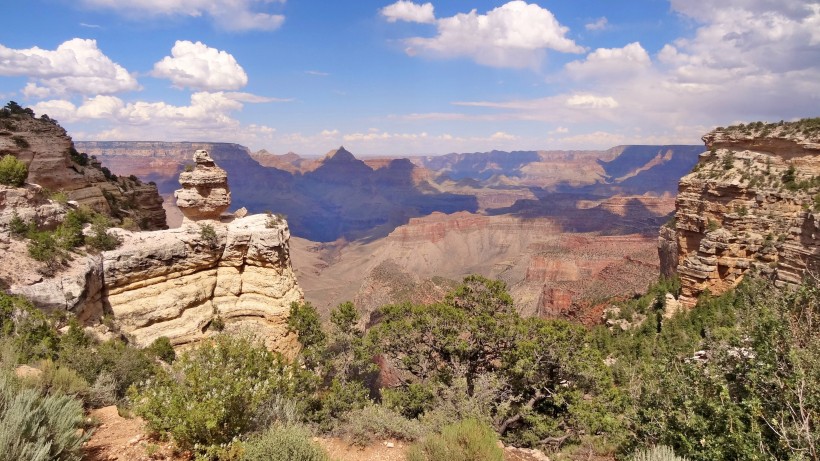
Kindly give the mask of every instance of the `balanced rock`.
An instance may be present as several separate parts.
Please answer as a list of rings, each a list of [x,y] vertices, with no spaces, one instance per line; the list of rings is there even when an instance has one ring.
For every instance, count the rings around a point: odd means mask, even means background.
[[[180,174],[179,181],[183,188],[175,191],[175,196],[178,207],[186,219],[194,221],[209,219],[215,220],[220,218],[221,214],[227,210],[231,202],[230,192],[227,181],[227,174],[223,169],[217,166],[206,150],[197,150],[194,155],[193,160],[197,163],[193,171],[185,171]]]

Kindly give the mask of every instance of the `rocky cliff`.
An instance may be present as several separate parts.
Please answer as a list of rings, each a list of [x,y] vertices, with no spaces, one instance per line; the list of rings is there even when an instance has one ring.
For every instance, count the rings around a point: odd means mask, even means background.
[[[659,238],[660,259],[663,267],[675,268],[681,279],[682,291],[681,300],[688,308],[695,304],[697,296],[707,290],[714,294],[719,294],[738,284],[750,270],[773,278],[780,285],[799,283],[808,270],[816,273],[820,266],[820,154],[820,119],[805,119],[798,122],[769,124],[755,123],[716,129],[703,137],[708,151],[703,153],[693,171],[680,180],[674,220]]]
[[[77,152],[71,139],[63,128],[51,119],[34,117],[30,112],[11,113],[5,110],[0,118],[0,156],[13,155],[25,163],[29,171],[28,182],[42,186],[47,193],[64,192],[68,199],[90,207],[96,211],[121,219],[129,217],[144,230],[166,229],[167,226],[161,198],[155,185],[142,183],[134,177],[115,177],[94,158],[90,158]]]

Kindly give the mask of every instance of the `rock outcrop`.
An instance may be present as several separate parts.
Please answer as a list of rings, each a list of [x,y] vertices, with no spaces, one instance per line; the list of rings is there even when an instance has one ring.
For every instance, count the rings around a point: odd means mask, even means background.
[[[677,199],[673,233],[662,229],[659,245],[662,266],[676,262],[682,288],[680,300],[686,308],[693,306],[698,296],[707,290],[713,294],[719,294],[738,284],[750,270],[774,279],[778,285],[791,285],[799,283],[807,272],[820,269],[820,126],[820,119],[808,119],[797,122],[772,124],[757,123],[717,129],[703,137],[708,151],[703,153],[693,172],[681,179]]]
[[[94,210],[121,219],[129,217],[144,230],[167,229],[165,213],[162,207],[162,200],[155,185],[142,183],[134,177],[115,177],[94,158],[85,156],[77,152],[71,139],[63,128],[49,118],[35,118],[25,112],[0,118],[0,156],[13,155],[26,164],[29,172],[27,182],[39,185],[52,193],[63,192],[69,199],[88,206]]]
[[[42,309],[72,312],[87,325],[98,325],[104,316],[110,318],[116,330],[138,346],[146,346],[161,336],[168,337],[174,346],[189,345],[222,330],[252,335],[263,340],[267,346],[286,355],[293,355],[298,347],[296,336],[287,330],[290,303],[304,299],[291,266],[289,246],[290,232],[286,220],[262,215],[235,217],[222,214],[231,204],[225,174],[203,150],[196,153],[197,168],[182,179],[187,219],[181,228],[140,233],[113,228],[123,243],[118,249],[84,257],[76,257],[54,277],[17,277],[11,280],[11,292],[26,296]],[[37,205],[31,212],[45,222],[52,218],[51,201],[36,202],[38,187],[31,187],[8,190],[0,188],[0,199],[15,207],[24,199]],[[25,254],[25,242],[13,240],[4,244],[12,246],[15,254]]]
[[[140,346],[147,345],[160,336],[167,336],[174,345],[188,344],[211,334],[223,324],[226,331],[249,333],[264,339],[268,346],[283,353],[293,352],[296,347],[295,338],[288,331],[286,323],[291,302],[302,300],[302,294],[291,268],[288,244],[290,235],[286,222],[269,227],[266,215],[253,215],[226,224],[213,222],[214,236],[204,231],[205,227],[195,223],[188,223],[177,229],[157,232],[132,234],[121,249],[104,253],[102,262],[103,298],[120,330]]]
[[[119,329],[138,345],[144,346],[161,336],[167,336],[174,345],[190,344],[219,330],[249,334],[262,338],[270,348],[289,355],[296,351],[295,335],[288,332],[287,323],[290,303],[304,299],[290,265],[288,224],[282,219],[271,219],[265,215],[247,216],[235,219],[226,215],[227,222],[218,221],[230,205],[230,195],[226,174],[203,149],[194,154],[195,169],[180,175],[181,190],[176,193],[178,203],[186,219],[181,228],[163,231],[125,235],[125,242],[120,249],[102,254],[103,300]]]
[[[15,216],[25,222],[33,222],[40,228],[53,229],[65,218],[66,208],[46,197],[43,190],[39,185],[27,184],[19,188],[0,185],[0,230],[7,229]]]
[[[194,160],[196,165],[192,171],[186,171],[180,174],[179,181],[183,188],[178,190],[174,193],[177,206],[185,217],[190,220],[211,219],[217,219],[229,208],[231,201],[231,196],[227,181],[227,173],[215,164],[206,150],[197,150],[194,155]]]

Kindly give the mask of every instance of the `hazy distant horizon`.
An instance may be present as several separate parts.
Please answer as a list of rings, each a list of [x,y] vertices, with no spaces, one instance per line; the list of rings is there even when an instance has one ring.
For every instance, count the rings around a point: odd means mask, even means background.
[[[78,140],[74,139],[74,143],[78,145],[85,143],[162,143],[219,144],[233,144],[248,148],[250,152],[254,154],[264,151],[271,155],[281,156],[293,153],[303,159],[312,160],[320,159],[342,147],[350,152],[358,159],[402,158],[433,157],[455,154],[465,154],[488,153],[493,151],[510,152],[584,152],[605,151],[623,146],[634,145],[661,146],[702,146],[703,142],[695,144],[626,144],[611,146],[606,148],[574,149],[557,149],[553,148],[531,149],[512,149],[508,150],[496,149],[456,152],[449,152],[437,154],[415,153],[388,155],[390,154],[360,154],[344,146],[338,146],[317,154],[313,153],[305,154],[293,151],[281,152],[273,152],[269,149],[263,148],[255,150],[240,143],[227,141],[195,141],[187,140],[175,141],[153,140]]]

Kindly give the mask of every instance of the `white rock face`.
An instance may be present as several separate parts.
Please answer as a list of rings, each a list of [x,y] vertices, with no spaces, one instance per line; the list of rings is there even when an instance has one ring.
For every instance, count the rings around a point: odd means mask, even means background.
[[[66,212],[66,207],[47,199],[41,187],[33,184],[28,184],[19,188],[0,185],[0,231],[7,228],[16,215],[25,222],[34,222],[41,228],[55,228],[64,219]]]
[[[268,347],[288,355],[294,353],[297,347],[295,335],[288,334],[286,323],[291,302],[303,300],[303,294],[297,283],[290,264],[288,242],[290,235],[286,223],[268,229],[265,215],[257,215],[235,220],[228,224],[212,223],[216,236],[214,242],[204,238],[199,224],[189,223],[178,229],[133,234],[121,249],[104,253],[103,262],[104,298],[120,329],[139,346],[146,346],[160,336],[167,336],[175,346],[197,341],[212,334],[211,323],[217,316],[224,321],[226,331],[250,334],[263,339]]]

